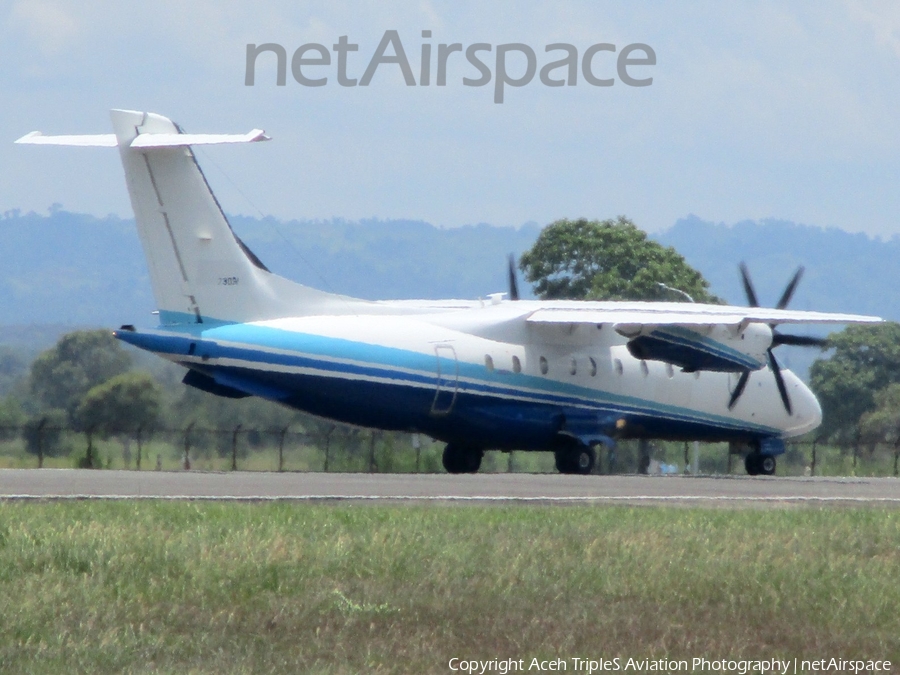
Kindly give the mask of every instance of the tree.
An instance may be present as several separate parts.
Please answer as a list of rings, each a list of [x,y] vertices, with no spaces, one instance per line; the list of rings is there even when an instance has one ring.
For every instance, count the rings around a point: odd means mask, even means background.
[[[63,455],[68,453],[70,448],[66,441],[64,431],[68,425],[67,412],[60,410],[48,410],[27,420],[24,425],[23,435],[28,453],[42,457]]]
[[[22,409],[20,402],[13,395],[9,395],[0,400],[0,441],[10,440],[17,437],[21,430],[22,425],[25,423],[26,417]]]
[[[900,442],[900,383],[893,383],[888,385],[874,394],[874,409],[861,415],[859,422],[862,437],[871,442],[882,442],[895,443]]]
[[[136,434],[138,443],[138,469],[141,462],[141,431],[150,431],[159,418],[162,402],[162,389],[149,374],[141,372],[127,372],[116,376],[90,389],[79,404],[73,415],[75,426],[86,434],[88,445],[83,467],[94,467],[93,446],[93,435],[98,433],[102,436],[117,435],[123,439],[123,457],[127,465],[130,460],[130,434]]]
[[[810,384],[823,409],[823,423],[819,432],[821,436],[846,441],[854,439],[860,431],[860,420],[863,414],[876,410],[876,393],[889,385],[900,382],[900,323],[889,322],[875,325],[854,325],[828,337],[828,347],[834,350],[828,358],[817,359],[812,365],[810,371]]]
[[[614,220],[594,221],[583,219],[572,221],[564,219],[553,222],[543,230],[532,248],[522,255],[520,265],[528,281],[534,284],[536,294],[543,299],[648,300],[686,301],[685,293],[698,302],[720,302],[709,290],[709,283],[671,247],[665,247],[653,241],[629,219],[620,216]]]
[[[71,419],[83,396],[93,387],[128,370],[131,364],[131,359],[111,333],[103,330],[73,332],[62,336],[54,347],[42,353],[31,366],[31,391],[44,408],[65,410]]]
[[[159,418],[162,402],[162,393],[160,387],[150,375],[142,372],[127,372],[116,376],[90,389],[75,410],[74,420],[79,430],[95,432],[106,435],[116,435],[133,433],[140,429],[150,429]]]

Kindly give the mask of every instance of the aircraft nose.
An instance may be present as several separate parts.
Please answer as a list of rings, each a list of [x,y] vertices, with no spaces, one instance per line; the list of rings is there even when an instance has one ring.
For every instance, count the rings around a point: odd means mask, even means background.
[[[790,371],[783,373],[787,376],[785,380],[791,400],[793,413],[788,419],[789,426],[785,431],[785,437],[798,436],[809,432],[815,429],[822,423],[822,412],[821,407],[814,393],[795,375]]]

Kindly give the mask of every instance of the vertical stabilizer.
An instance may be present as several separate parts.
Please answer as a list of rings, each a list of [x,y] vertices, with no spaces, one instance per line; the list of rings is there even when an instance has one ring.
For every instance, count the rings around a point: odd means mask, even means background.
[[[114,109],[111,115],[141,242],[147,259],[152,285],[162,324],[207,323],[211,321],[245,322],[322,311],[323,305],[334,304],[336,296],[305,287],[272,274],[233,232],[195,159],[190,145],[267,140],[259,129],[242,136],[183,134],[171,120],[156,114]]]

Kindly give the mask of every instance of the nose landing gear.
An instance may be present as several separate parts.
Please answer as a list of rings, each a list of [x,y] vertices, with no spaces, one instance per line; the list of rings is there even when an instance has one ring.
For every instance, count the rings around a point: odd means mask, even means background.
[[[568,474],[579,474],[586,475],[592,473],[596,460],[596,453],[592,446],[580,444],[574,447],[557,450],[555,453],[556,469],[561,473]]]
[[[746,455],[745,460],[745,467],[747,474],[752,476],[761,475],[769,476],[774,475],[776,468],[776,457],[769,455],[763,455],[757,450]]]

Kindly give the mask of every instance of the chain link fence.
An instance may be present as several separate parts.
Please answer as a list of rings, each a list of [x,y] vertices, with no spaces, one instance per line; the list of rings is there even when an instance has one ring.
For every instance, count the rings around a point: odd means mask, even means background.
[[[101,433],[50,425],[39,420],[20,427],[0,427],[0,466],[8,468],[105,468],[142,470],[385,472],[394,473],[443,473],[441,458],[444,445],[417,434],[376,431],[320,422],[315,428],[301,428],[294,425],[277,428],[256,428],[241,424],[228,428],[208,428],[192,423],[181,429],[141,428]],[[691,443],[653,442],[648,445],[626,440],[619,442],[612,452],[599,447],[596,473],[653,473],[680,474],[693,472],[693,453],[697,452],[697,469],[700,474],[744,474],[743,458],[726,443],[699,443],[696,451]],[[778,476],[897,476],[900,469],[900,443],[865,442],[827,443],[820,439],[804,439],[786,443],[787,452],[778,458]],[[481,470],[485,472],[555,472],[552,452],[486,452]]]

